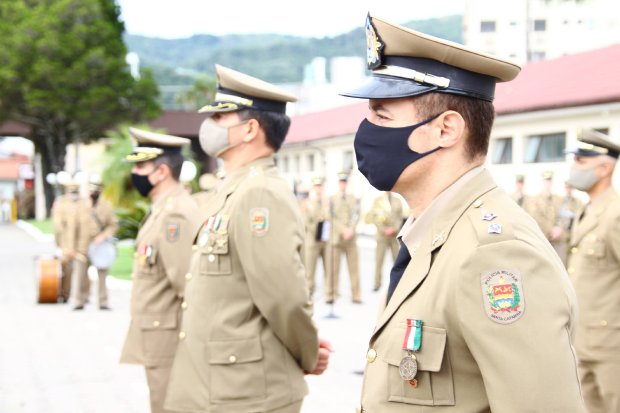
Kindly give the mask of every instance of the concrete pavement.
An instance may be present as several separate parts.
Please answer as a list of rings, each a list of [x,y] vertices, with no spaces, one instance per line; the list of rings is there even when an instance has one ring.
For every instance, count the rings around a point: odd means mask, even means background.
[[[91,304],[82,312],[71,311],[70,304],[36,304],[34,261],[36,256],[53,253],[54,245],[48,240],[36,240],[15,226],[3,225],[0,230],[0,324],[3,333],[0,342],[0,413],[148,413],[148,392],[142,367],[118,364],[118,360],[129,321],[129,298],[131,282],[109,278],[110,300],[112,311],[99,311],[96,302],[96,290],[91,293]],[[368,339],[374,325],[380,294],[372,292],[374,264],[374,247],[371,240],[360,239],[360,264],[363,304],[352,304],[346,266],[343,261],[340,285],[341,296],[332,308],[322,301],[323,275],[317,273],[317,290],[315,298],[315,319],[319,327],[321,337],[331,341],[336,351],[332,356],[329,369],[323,376],[307,376],[310,393],[304,401],[302,413],[353,413],[359,404],[362,377],[359,373],[364,367]],[[384,287],[386,287],[391,259],[385,258]]]

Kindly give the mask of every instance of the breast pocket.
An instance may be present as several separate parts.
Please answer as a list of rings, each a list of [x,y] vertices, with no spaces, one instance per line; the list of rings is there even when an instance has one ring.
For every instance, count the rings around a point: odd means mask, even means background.
[[[451,365],[446,346],[446,329],[424,326],[422,337],[422,346],[419,352],[414,353],[417,360],[418,371],[415,378],[417,383],[415,387],[408,381],[403,379],[399,373],[399,366],[402,359],[408,355],[407,351],[402,350],[402,343],[406,328],[397,328],[392,331],[388,341],[384,358],[388,365],[389,401],[417,405],[440,406],[455,406],[454,390]]]
[[[595,239],[588,239],[584,240],[579,248],[582,250],[582,254],[584,258],[589,264],[594,265],[605,265],[606,261],[606,253],[605,244],[602,240],[598,240],[594,238]]]
[[[224,275],[230,275],[232,272],[232,265],[231,256],[229,252],[229,243],[228,234],[219,234],[211,233],[209,237],[208,241],[201,255],[200,262],[200,271],[201,275],[209,275],[213,276]]]
[[[210,387],[210,395],[213,402],[218,402],[243,399],[263,398],[266,394],[266,383],[263,362],[263,353],[260,338],[254,338],[216,341],[207,342],[207,358],[209,363]]]

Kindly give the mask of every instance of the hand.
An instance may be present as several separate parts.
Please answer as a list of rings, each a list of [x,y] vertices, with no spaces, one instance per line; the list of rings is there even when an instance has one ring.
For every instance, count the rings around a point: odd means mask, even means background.
[[[395,228],[391,227],[386,227],[383,231],[385,236],[392,236],[397,233],[396,232]]]
[[[99,244],[103,242],[107,239],[107,235],[104,233],[100,233],[94,238],[94,242],[97,244]]]
[[[326,340],[322,339],[319,339],[319,355],[317,363],[313,370],[309,371],[305,371],[306,374],[320,375],[327,369],[330,355],[334,350],[330,343]]]
[[[556,226],[551,229],[550,238],[551,241],[555,241],[558,240],[561,236],[563,232],[562,228],[558,226]]]
[[[342,233],[342,238],[344,241],[348,241],[352,239],[353,237],[353,230],[348,228],[345,228]]]

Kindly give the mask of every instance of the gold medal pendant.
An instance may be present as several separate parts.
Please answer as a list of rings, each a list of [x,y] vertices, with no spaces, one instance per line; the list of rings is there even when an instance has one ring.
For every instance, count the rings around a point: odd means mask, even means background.
[[[399,365],[399,372],[400,376],[403,380],[410,381],[414,379],[417,373],[418,368],[416,356],[410,353],[402,359]]]

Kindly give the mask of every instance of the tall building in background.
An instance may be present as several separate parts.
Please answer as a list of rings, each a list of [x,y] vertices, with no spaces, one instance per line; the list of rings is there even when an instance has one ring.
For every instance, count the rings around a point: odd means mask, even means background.
[[[549,59],[603,47],[620,42],[620,14],[616,12],[617,0],[466,0],[465,12],[463,22],[464,43],[468,46],[494,55],[521,63]]]

